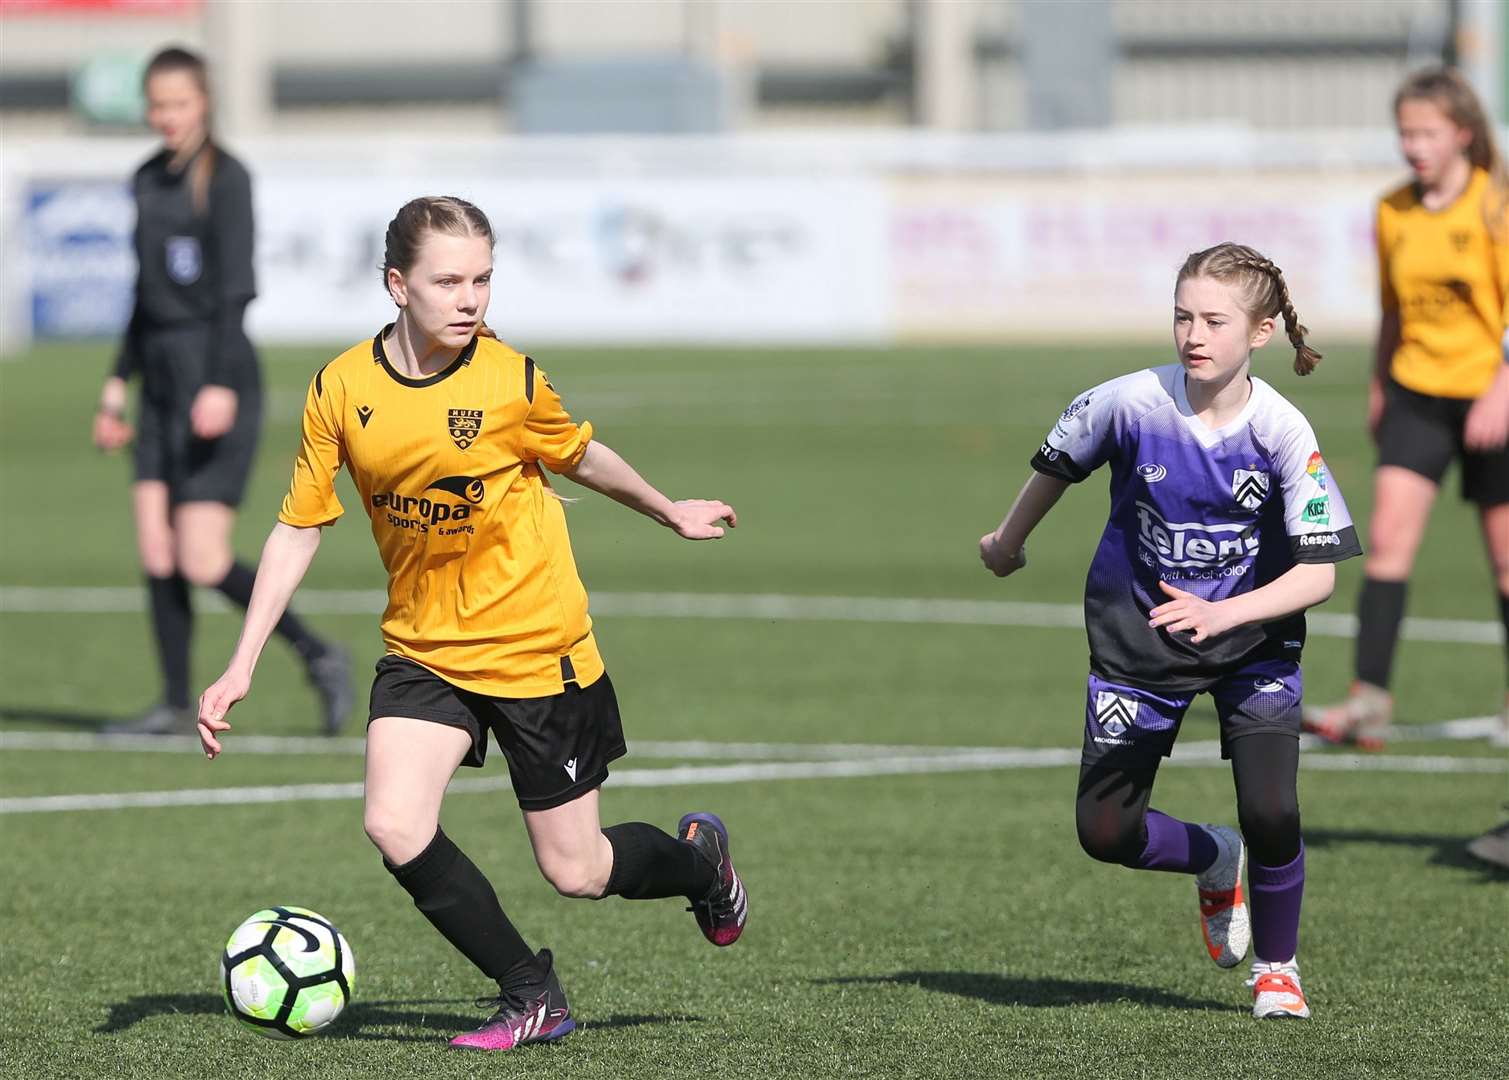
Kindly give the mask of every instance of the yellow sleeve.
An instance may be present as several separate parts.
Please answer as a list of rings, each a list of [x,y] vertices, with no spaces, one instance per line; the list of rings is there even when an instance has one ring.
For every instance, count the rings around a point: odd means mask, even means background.
[[[1500,307],[1502,323],[1501,332],[1509,331],[1509,225],[1502,220],[1502,215],[1509,211],[1501,211],[1501,219],[1490,233],[1490,240],[1495,278],[1500,294]]]
[[[1375,228],[1375,239],[1378,261],[1378,269],[1381,307],[1384,312],[1396,311],[1400,305],[1391,281],[1389,269],[1389,258],[1392,245],[1391,224],[1391,209],[1385,199],[1378,204]]]
[[[543,371],[536,368],[533,372],[533,394],[523,433],[523,456],[525,460],[539,462],[552,471],[558,473],[570,472],[580,463],[594,432],[590,423],[576,424],[565,410],[560,398]]]
[[[323,368],[311,382],[303,414],[301,448],[295,464],[291,483],[278,517],[280,522],[297,527],[321,526],[333,523],[344,511],[335,490],[335,475],[346,459],[339,422],[340,409],[334,399],[340,394],[335,380],[325,380]]]

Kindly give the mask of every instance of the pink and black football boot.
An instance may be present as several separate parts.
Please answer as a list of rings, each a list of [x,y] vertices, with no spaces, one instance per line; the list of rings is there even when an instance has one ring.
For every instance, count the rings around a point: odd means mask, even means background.
[[[693,813],[682,817],[678,827],[678,838],[692,845],[714,868],[717,879],[705,898],[693,900],[689,908],[707,940],[720,947],[732,945],[740,936],[746,923],[749,907],[748,896],[741,879],[733,868],[727,829],[718,817],[710,813]]]
[[[497,996],[478,999],[479,1007],[496,1007],[494,1014],[476,1030],[451,1039],[449,1045],[454,1048],[490,1051],[507,1050],[532,1043],[554,1041],[571,1033],[577,1027],[570,1014],[568,1002],[553,969],[553,958],[549,949],[542,949],[533,962],[521,963],[500,981]]]

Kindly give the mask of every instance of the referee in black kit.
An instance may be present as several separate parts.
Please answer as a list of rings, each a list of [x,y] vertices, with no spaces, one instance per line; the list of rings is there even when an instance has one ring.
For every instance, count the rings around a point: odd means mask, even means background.
[[[244,608],[250,598],[256,571],[235,559],[230,544],[232,527],[253,463],[263,410],[257,357],[243,329],[244,311],[255,294],[252,260],[253,228],[250,176],[243,166],[210,139],[207,67],[201,58],[181,48],[167,48],[150,60],[144,79],[149,124],[164,139],[162,149],[139,168],[131,182],[138,215],[134,238],[139,266],[133,312],[113,372],[105,381],[93,427],[94,444],[106,451],[120,449],[135,439],[132,499],[138,547],[147,582],[152,622],[164,681],[163,701],[114,731],[148,734],[192,733],[197,712],[189,707],[189,655],[192,620],[189,585],[213,587]],[[315,636],[295,615],[287,614],[276,628],[300,655],[322,703],[324,732],[339,731],[353,701],[346,651]],[[142,379],[138,429],[134,433],[126,417],[127,381],[136,374]]]

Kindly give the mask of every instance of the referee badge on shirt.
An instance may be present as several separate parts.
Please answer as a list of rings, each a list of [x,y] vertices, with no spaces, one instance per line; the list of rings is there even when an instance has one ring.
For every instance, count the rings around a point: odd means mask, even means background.
[[[1268,473],[1256,470],[1236,469],[1233,474],[1232,485],[1232,493],[1239,505],[1248,510],[1256,510],[1261,506],[1268,496],[1270,482]]]
[[[460,450],[466,451],[480,435],[483,419],[483,410],[452,409],[448,410],[448,428],[452,439]]]
[[[202,272],[202,251],[198,239],[192,236],[169,236],[166,241],[166,265],[169,275],[174,282],[180,285],[189,285],[198,280]]]

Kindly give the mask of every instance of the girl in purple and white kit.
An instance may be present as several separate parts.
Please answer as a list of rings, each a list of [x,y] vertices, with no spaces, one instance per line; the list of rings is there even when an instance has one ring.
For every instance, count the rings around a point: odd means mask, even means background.
[[[1195,874],[1207,951],[1222,968],[1239,965],[1252,941],[1254,1017],[1310,1017],[1295,959],[1305,867],[1296,787],[1306,609],[1331,596],[1336,562],[1361,554],[1351,518],[1303,415],[1265,382],[1250,375],[1251,352],[1271,339],[1281,316],[1301,376],[1316,366],[1279,268],[1250,247],[1227,243],[1190,255],[1177,276],[1173,326],[1179,362],[1115,378],[1076,398],[1031,460],[1034,471],[999,528],[980,540],[981,559],[1000,578],[1025,567],[1024,540],[1069,487],[1106,463],[1111,467],[1109,519],[1088,573],[1084,606],[1091,656],[1076,822],[1081,845],[1093,858],[1133,868]],[[1199,692],[1211,693],[1219,715],[1222,756],[1232,761],[1240,828],[1185,823],[1147,807],[1160,759],[1170,754],[1184,713]]]

